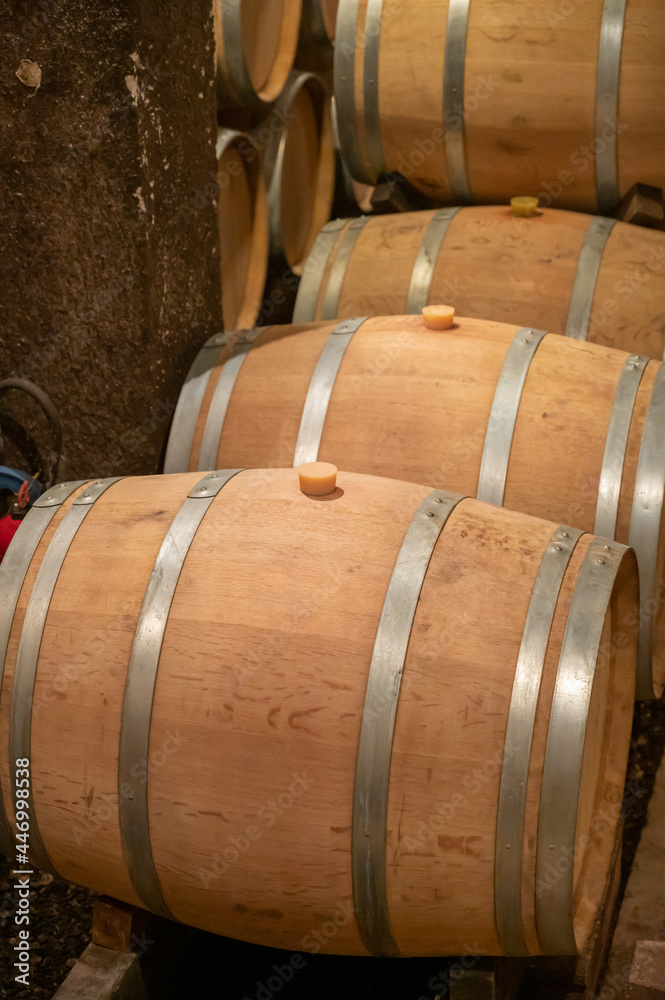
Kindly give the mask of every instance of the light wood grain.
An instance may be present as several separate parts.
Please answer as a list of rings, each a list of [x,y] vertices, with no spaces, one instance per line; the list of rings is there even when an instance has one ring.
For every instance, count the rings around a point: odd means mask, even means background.
[[[531,219],[514,217],[507,206],[462,207],[450,224],[435,259],[428,302],[453,305],[460,315],[530,326],[564,335],[583,241],[593,216],[547,208]],[[588,340],[662,360],[665,342],[665,234],[618,222],[613,228],[603,254],[593,295]],[[354,316],[400,314],[406,310],[411,277],[419,250],[434,210],[372,217],[360,232],[344,272],[336,316],[341,319]],[[326,264],[318,291],[315,318],[321,318],[324,300],[338,250],[347,228],[339,231]]]
[[[352,338],[336,377],[321,438],[319,459],[349,470],[397,478],[476,495],[487,426],[502,365],[518,326],[457,317],[453,330],[432,332],[417,315],[369,318]],[[521,397],[506,480],[505,506],[592,531],[608,426],[617,384],[628,354],[608,347],[557,336],[546,336],[535,355]],[[333,323],[315,323],[303,326],[273,328],[260,336],[238,374],[221,435],[216,464],[218,468],[277,466],[293,463],[296,439],[309,383]],[[645,418],[658,362],[648,363],[637,397],[629,435],[620,493],[616,539],[628,544],[637,467]],[[659,599],[654,610],[654,674],[659,691],[665,680],[665,608]],[[196,465],[210,399],[225,357],[222,353],[198,419],[191,464]],[[665,579],[665,532],[661,530],[658,543],[657,588]]]
[[[603,0],[564,4],[551,0],[498,3],[494,0],[473,0],[469,12],[464,84],[465,142],[468,176],[475,200],[481,203],[504,202],[518,193],[540,196],[544,204],[591,212],[597,211],[594,143],[596,139],[596,83]],[[445,155],[443,89],[448,0],[420,0],[416,3],[386,3],[382,7],[378,79],[380,128],[386,170],[401,172],[415,186],[442,204],[454,201]],[[665,187],[665,65],[662,55],[665,39],[665,12],[659,0],[631,0],[626,12],[621,61],[618,118],[618,176],[621,197],[637,182]],[[370,129],[364,109],[362,78],[367,46],[364,25],[369,0],[360,0],[355,37],[355,108],[357,130],[362,138]],[[604,125],[598,141],[613,144],[614,130]]]
[[[386,588],[407,526],[430,487],[340,472],[336,494],[318,500],[301,494],[295,469],[247,470],[232,479],[208,509],[185,560],[166,627],[153,706],[148,779],[151,843],[165,901],[177,919],[232,937],[308,952],[317,945],[311,934],[323,932],[326,952],[364,954],[351,905],[351,820],[355,765],[368,669]],[[452,513],[432,556],[411,633],[396,724],[388,815],[388,896],[396,939],[406,955],[459,953],[470,941],[489,954],[498,950],[493,914],[493,856],[499,772],[512,681],[533,583],[554,524],[466,499]],[[36,814],[47,852],[63,876],[135,904],[120,844],[117,808],[113,808],[123,687],[138,611],[157,548],[198,474],[123,480],[110,488],[90,510],[61,569],[47,621],[37,675],[36,698],[42,701],[65,665],[77,664],[77,672],[33,724],[32,761]],[[603,661],[594,688],[582,782],[576,929],[581,944],[591,930],[606,881],[629,743],[636,644],[634,626],[622,648]],[[538,817],[537,794],[551,695],[570,598],[590,536],[583,537],[566,574],[550,639],[532,761],[525,845],[528,869]],[[610,635],[636,606],[636,566],[631,552],[626,553],[605,622]],[[601,797],[611,817],[590,848],[582,837],[595,820]],[[99,830],[77,843],[76,832],[99,813],[106,796],[112,802]],[[17,632],[44,547],[40,548],[19,602]],[[14,637],[2,703],[10,696]],[[454,804],[443,826],[434,822],[444,804]],[[527,933],[536,933],[527,909]],[[435,834],[420,840],[423,826]]]

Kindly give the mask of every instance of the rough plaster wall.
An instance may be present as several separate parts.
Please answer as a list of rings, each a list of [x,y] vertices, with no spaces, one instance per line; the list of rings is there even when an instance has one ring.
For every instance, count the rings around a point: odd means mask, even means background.
[[[14,373],[32,379],[52,395],[64,421],[65,446],[60,478],[157,472],[172,410],[188,367],[201,343],[220,327],[219,253],[214,192],[216,119],[213,32],[210,0],[145,0],[119,3],[106,0],[0,0],[0,378]],[[42,79],[38,88],[20,81],[17,69],[25,79]]]

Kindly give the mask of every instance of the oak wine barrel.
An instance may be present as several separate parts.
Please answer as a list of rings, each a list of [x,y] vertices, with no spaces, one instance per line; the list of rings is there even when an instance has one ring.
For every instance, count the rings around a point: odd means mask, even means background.
[[[296,465],[319,458],[352,471],[387,476],[468,493],[490,502],[611,537],[635,547],[640,565],[642,630],[637,690],[640,699],[660,694],[665,680],[665,532],[663,528],[665,485],[665,366],[649,358],[531,329],[460,317],[449,331],[430,331],[418,315],[264,328],[235,338],[213,337],[199,353],[180,395],[166,452],[165,472],[202,470],[242,464],[256,467]]]
[[[30,859],[39,869],[209,931],[281,948],[316,950],[315,935],[326,934],[323,950],[341,954],[457,955],[469,940],[485,953],[571,953],[584,946],[598,915],[615,837],[630,737],[636,652],[637,570],[633,550],[568,527],[411,483],[340,472],[335,493],[314,499],[300,492],[295,471],[271,469],[108,480],[60,485],[35,503],[0,567],[0,664],[4,665],[0,711],[2,846],[8,854],[28,815]]]
[[[515,218],[507,206],[477,206],[337,220],[323,227],[304,269],[292,322],[298,323],[366,315],[418,314],[426,304],[449,303],[462,315],[536,327],[663,360],[665,325],[665,233],[598,217],[549,208],[530,218]]]
[[[261,102],[270,103],[277,99],[283,88],[293,65],[298,42],[301,12],[301,0],[214,0],[213,9],[216,52],[218,102],[220,107],[258,106]]]
[[[497,203],[521,193],[540,197],[543,204],[609,215],[636,182],[665,187],[665,12],[661,0],[593,0],[565,5],[556,0],[429,0],[406,4],[387,0],[339,0],[335,53],[335,90],[344,155],[355,179],[373,185],[384,171],[396,171],[439,204]]]
[[[219,129],[216,150],[217,159],[218,211],[223,323],[225,329],[248,328],[255,323],[259,314],[266,281],[268,262],[268,223],[267,192],[259,153],[245,134],[229,129]]]
[[[320,229],[329,218],[334,191],[335,162],[330,111],[331,98],[323,80],[314,74],[293,72],[269,118],[270,126],[266,124],[253,133],[254,140],[264,151],[264,169],[268,185],[268,209],[271,258],[300,275]]]

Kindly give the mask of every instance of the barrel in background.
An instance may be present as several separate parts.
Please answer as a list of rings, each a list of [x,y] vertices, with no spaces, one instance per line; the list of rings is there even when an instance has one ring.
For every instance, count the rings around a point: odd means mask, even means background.
[[[324,81],[314,74],[293,72],[267,121],[255,134],[259,145],[263,145],[262,134],[266,135],[267,141],[264,148],[264,166],[268,188],[270,254],[273,260],[281,263],[297,274],[301,274],[309,253],[321,228],[329,218],[334,189],[335,163],[330,110],[330,96]]]
[[[12,544],[12,567],[0,567],[5,595],[0,626],[4,665],[0,723],[0,742],[15,761],[31,756],[31,855],[40,868],[195,926],[254,942],[298,949],[306,934],[343,908],[347,916],[327,946],[339,954],[456,954],[471,940],[484,952],[568,952],[584,945],[601,904],[620,806],[631,724],[636,644],[636,566],[632,551],[579,531],[423,486],[340,473],[336,494],[315,500],[300,493],[295,471],[273,469],[114,480],[57,487],[35,505]],[[12,826],[9,761],[5,751],[0,761],[2,800]],[[552,863],[561,877],[538,891]],[[365,881],[367,863],[378,877]]]
[[[501,203],[518,193],[539,196],[544,205],[609,214],[636,182],[665,188],[665,11],[660,0],[631,0],[627,3],[592,0],[563,9],[558,0],[496,3],[492,0],[441,0],[395,4],[378,0],[339,0],[335,54],[335,89],[343,152],[354,179],[373,185],[383,171],[397,171],[434,201],[445,204]]]
[[[217,172],[223,324],[225,329],[250,327],[256,322],[260,309],[268,265],[268,224],[267,193],[260,154],[247,135],[228,129],[219,129],[216,150],[218,165]]]
[[[642,633],[637,691],[641,699],[662,693],[665,675],[665,533],[663,529],[665,486],[665,366],[651,359],[525,328],[459,317],[453,330],[433,333],[418,316],[394,316],[268,329],[205,345],[184,385],[174,417],[164,465],[167,472],[249,465],[256,467],[296,465],[319,458],[352,471],[388,476],[464,492],[518,510],[611,537],[636,548],[640,565],[642,600]]]
[[[220,107],[251,107],[276,100],[281,92],[292,68],[297,47],[301,13],[301,0],[214,0],[214,21],[216,46],[218,102]]]
[[[515,218],[508,206],[479,206],[374,216],[334,221],[324,227],[313,248],[300,284],[293,323],[367,315],[419,313],[424,305],[435,303],[451,304],[460,315],[536,327],[663,360],[665,324],[665,233],[604,218],[546,208],[532,218]]]

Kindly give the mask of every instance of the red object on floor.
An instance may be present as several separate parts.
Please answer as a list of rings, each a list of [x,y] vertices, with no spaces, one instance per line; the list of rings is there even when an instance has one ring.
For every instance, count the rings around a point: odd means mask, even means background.
[[[2,560],[13,537],[21,523],[20,520],[14,520],[9,514],[0,519],[0,561]]]

